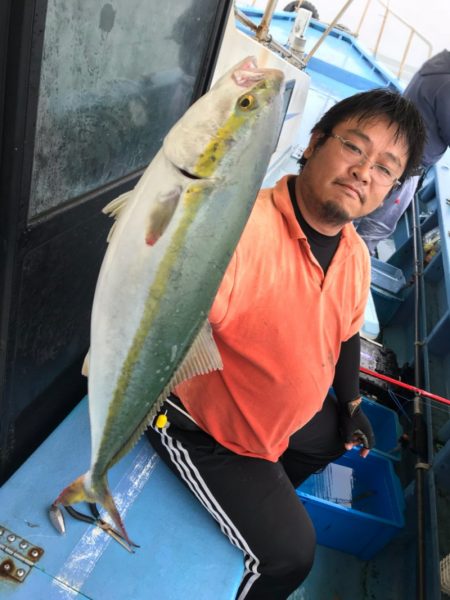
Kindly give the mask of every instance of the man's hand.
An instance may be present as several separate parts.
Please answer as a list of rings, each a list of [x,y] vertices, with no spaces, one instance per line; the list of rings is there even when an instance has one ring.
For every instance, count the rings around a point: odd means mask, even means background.
[[[350,450],[355,446],[363,445],[360,451],[360,455],[365,458],[373,447],[375,443],[375,438],[371,424],[361,408],[361,398],[359,398],[341,407],[340,414],[340,428],[344,441],[346,450]]]

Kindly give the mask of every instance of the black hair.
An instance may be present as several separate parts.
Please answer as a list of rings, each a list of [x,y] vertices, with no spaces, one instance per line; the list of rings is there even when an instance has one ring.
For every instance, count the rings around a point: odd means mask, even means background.
[[[387,119],[388,123],[396,126],[395,139],[403,139],[408,147],[408,159],[403,174],[399,179],[402,181],[419,171],[426,137],[425,125],[419,112],[412,102],[399,93],[384,88],[380,88],[350,96],[332,106],[320,119],[310,132],[322,135],[317,144],[322,145],[331,133],[336,125],[348,119],[356,117],[359,122],[368,121],[381,117]],[[302,156],[299,161],[301,166],[307,163],[307,159]]]

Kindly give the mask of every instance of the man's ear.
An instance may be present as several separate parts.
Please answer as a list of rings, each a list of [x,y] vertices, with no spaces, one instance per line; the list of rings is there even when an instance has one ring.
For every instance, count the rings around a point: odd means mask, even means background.
[[[314,132],[311,136],[309,143],[307,147],[304,151],[303,156],[307,159],[309,159],[312,155],[317,147],[318,141],[324,137],[324,134],[321,132]]]

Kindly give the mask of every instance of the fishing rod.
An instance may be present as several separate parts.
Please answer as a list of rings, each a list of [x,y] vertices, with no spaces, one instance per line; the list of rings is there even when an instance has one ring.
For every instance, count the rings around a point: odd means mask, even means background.
[[[364,373],[371,376],[408,390],[412,392],[417,395],[423,396],[441,403],[448,405],[450,405],[450,399],[445,398],[409,384],[382,374],[371,370],[360,365],[360,372]]]

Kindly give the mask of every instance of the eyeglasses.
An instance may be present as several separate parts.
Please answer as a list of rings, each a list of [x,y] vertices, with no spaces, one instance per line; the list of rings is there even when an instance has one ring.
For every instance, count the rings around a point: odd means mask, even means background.
[[[354,160],[354,164],[362,166],[366,162],[369,164],[373,174],[372,175],[373,180],[377,185],[386,186],[400,185],[401,183],[395,174],[393,174],[389,167],[379,163],[372,163],[365,152],[355,144],[337,134],[331,133],[330,137],[337,139],[340,143],[342,156],[350,163]]]

